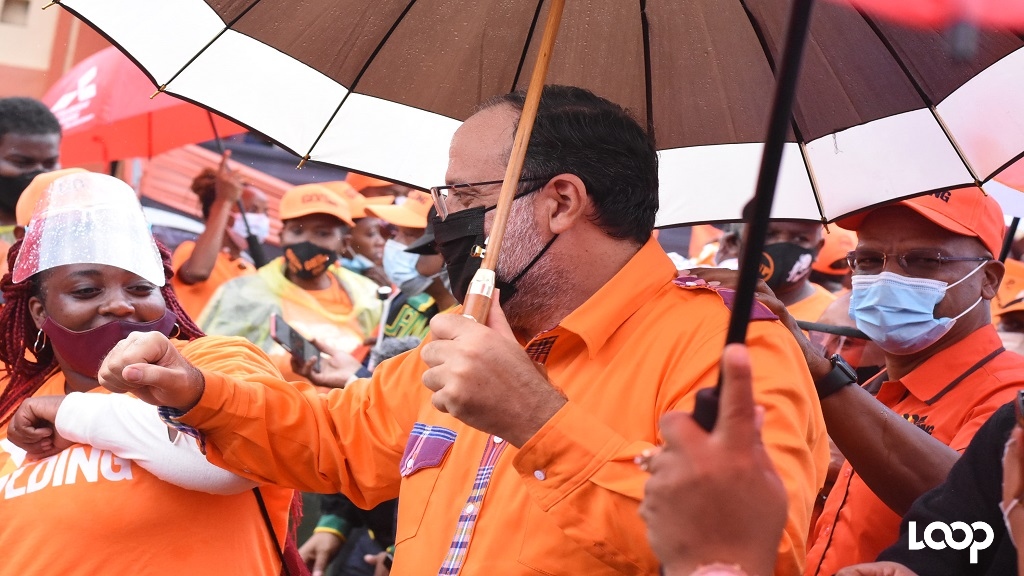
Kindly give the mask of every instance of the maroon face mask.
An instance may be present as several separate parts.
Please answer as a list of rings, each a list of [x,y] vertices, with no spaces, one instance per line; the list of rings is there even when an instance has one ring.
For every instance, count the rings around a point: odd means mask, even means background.
[[[155,321],[143,323],[126,320],[116,320],[95,328],[79,332],[72,331],[47,317],[40,328],[49,339],[55,351],[60,357],[73,370],[89,377],[96,378],[103,360],[116,344],[125,338],[132,332],[140,332],[157,331],[169,336],[175,325],[177,318],[172,311],[166,310],[164,315]]]

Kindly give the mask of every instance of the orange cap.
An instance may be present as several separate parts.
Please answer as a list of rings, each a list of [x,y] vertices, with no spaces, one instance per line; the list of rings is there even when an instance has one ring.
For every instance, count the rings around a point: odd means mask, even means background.
[[[306,184],[291,188],[282,196],[279,207],[279,216],[282,221],[319,213],[335,216],[350,226],[354,225],[348,203],[330,189],[320,184]]]
[[[352,172],[349,172],[346,176],[345,181],[358,191],[361,192],[367,188],[393,186],[392,182],[377,178]]]
[[[998,256],[1001,250],[1005,227],[1003,212],[997,201],[977,186],[937,192],[901,201],[895,205],[908,207],[935,224],[951,232],[965,236],[978,238],[993,256]],[[862,224],[865,218],[876,210],[894,205],[888,204],[863,213],[845,218],[836,223],[847,230],[857,230]]]
[[[359,219],[367,217],[366,208],[367,205],[388,205],[393,203],[395,196],[378,196],[369,198],[362,195],[351,185],[345,181],[322,182],[323,186],[328,188],[344,199],[348,204],[353,219]]]
[[[830,228],[824,235],[824,244],[812,266],[812,269],[821,273],[831,275],[842,275],[848,272],[849,268],[846,258],[848,253],[856,248],[857,242],[856,233],[835,226]]]
[[[427,224],[427,216],[433,204],[431,195],[417,190],[409,191],[405,202],[400,205],[366,206],[366,212],[396,226],[412,228],[425,228]]]
[[[67,168],[43,173],[36,176],[24,190],[17,201],[15,213],[16,224],[20,226],[27,226],[43,194],[54,180],[64,176],[88,171],[81,168]]]

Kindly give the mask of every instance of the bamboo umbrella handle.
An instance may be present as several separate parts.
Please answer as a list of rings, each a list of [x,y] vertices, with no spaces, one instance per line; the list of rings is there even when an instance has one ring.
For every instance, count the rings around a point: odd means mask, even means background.
[[[475,274],[467,293],[463,315],[474,319],[481,324],[486,322],[495,283],[495,270],[511,206],[520,177],[526,153],[559,27],[565,0],[552,0],[547,17],[540,47],[531,77],[509,160],[497,204],[495,215],[481,268]]]

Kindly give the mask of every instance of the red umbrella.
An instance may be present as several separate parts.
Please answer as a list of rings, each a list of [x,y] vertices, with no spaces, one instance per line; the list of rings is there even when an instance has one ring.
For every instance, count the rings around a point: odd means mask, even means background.
[[[97,162],[105,163],[130,157],[149,157],[183,145],[210,140],[216,137],[208,111],[164,93],[150,99],[154,91],[152,83],[134,63],[114,47],[108,47],[82,61],[55,83],[42,99],[57,116],[63,129],[61,152],[63,165],[69,166]],[[220,137],[246,132],[244,128],[214,114],[213,122]]]
[[[1001,0],[838,0],[872,13],[906,23],[921,26],[941,26],[959,23],[967,23],[984,26],[1019,29],[1024,26],[1024,3]]]

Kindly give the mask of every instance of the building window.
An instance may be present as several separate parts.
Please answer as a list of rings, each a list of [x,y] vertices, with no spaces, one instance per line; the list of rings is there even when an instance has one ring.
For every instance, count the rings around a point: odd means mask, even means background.
[[[0,0],[0,23],[22,26],[28,25],[28,19],[30,0]]]

